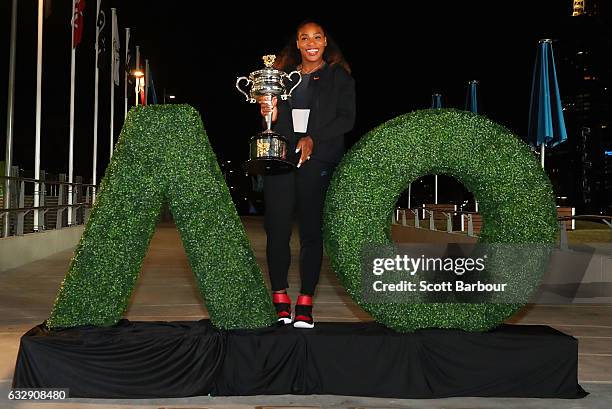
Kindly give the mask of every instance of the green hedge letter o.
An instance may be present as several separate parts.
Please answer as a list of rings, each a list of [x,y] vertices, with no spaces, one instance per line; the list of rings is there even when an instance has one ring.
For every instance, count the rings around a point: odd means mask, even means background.
[[[389,121],[368,133],[347,154],[336,171],[327,195],[324,218],[324,235],[326,249],[335,270],[351,297],[377,321],[399,331],[410,331],[421,328],[456,328],[473,331],[486,330],[497,326],[521,308],[522,304],[402,303],[365,303],[361,295],[361,248],[369,244],[391,244],[390,229],[390,214],[399,196],[411,182],[422,176],[430,174],[444,174],[454,177],[473,193],[478,202],[484,225],[479,242],[517,244],[554,244],[556,229],[556,216],[554,199],[550,182],[527,146],[505,128],[483,117],[468,112],[444,109],[413,111]],[[535,289],[540,278],[534,274],[515,278],[531,281],[529,289]]]

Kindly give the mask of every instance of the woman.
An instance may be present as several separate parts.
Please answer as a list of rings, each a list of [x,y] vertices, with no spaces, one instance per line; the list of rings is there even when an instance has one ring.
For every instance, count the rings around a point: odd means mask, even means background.
[[[290,264],[290,239],[294,213],[298,219],[300,239],[300,262],[301,288],[295,309],[293,324],[295,328],[313,328],[312,300],[320,273],[323,249],[322,230],[322,213],[325,196],[333,170],[344,154],[344,134],[352,129],[355,118],[355,90],[349,67],[338,48],[322,26],[314,21],[305,21],[297,27],[295,40],[285,47],[275,64],[275,68],[288,72],[296,69],[301,72],[302,80],[288,101],[278,101],[276,97],[271,100],[263,97],[259,100],[262,117],[272,112],[273,129],[288,139],[297,166],[292,172],[264,176],[265,226],[267,237],[267,259],[274,303],[279,321],[284,324],[292,324],[291,301],[286,291],[288,287],[287,277]]]

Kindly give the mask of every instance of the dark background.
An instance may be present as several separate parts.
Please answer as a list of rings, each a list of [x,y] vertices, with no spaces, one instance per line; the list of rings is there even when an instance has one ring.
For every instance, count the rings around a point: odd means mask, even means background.
[[[464,108],[468,80],[480,80],[480,106],[484,115],[504,125],[523,138],[526,134],[532,74],[538,39],[545,38],[557,39],[571,35],[572,0],[533,1],[528,4],[514,1],[462,2],[380,2],[357,6],[346,4],[336,12],[319,3],[296,6],[283,2],[263,8],[257,2],[248,7],[237,4],[206,6],[204,2],[137,1],[102,0],[107,17],[107,49],[110,50],[110,6],[117,7],[123,60],[125,27],[132,27],[131,45],[140,44],[142,61],[148,57],[158,97],[162,101],[164,93],[177,95],[176,102],[191,104],[201,113],[208,136],[220,160],[240,162],[246,159],[249,136],[258,131],[261,123],[256,106],[248,104],[234,88],[236,78],[261,67],[261,55],[278,52],[293,35],[296,25],[305,18],[319,19],[339,44],[352,68],[357,88],[358,119],[354,131],[347,137],[349,145],[369,130],[389,119],[412,110],[430,107],[432,92],[442,92],[444,107]],[[53,173],[66,173],[68,168],[71,0],[53,0],[51,14],[45,21],[43,65],[41,168]],[[15,100],[14,163],[24,170],[34,170],[37,0],[19,0]],[[83,40],[77,51],[76,79],[75,174],[91,179],[94,77],[95,0],[87,0]],[[11,0],[0,1],[0,47],[0,131],[5,134]],[[100,73],[98,180],[103,174],[109,155],[109,117],[110,73],[108,69]],[[116,141],[123,119],[123,74],[120,86],[115,89]],[[4,158],[5,142],[1,137],[0,160]],[[602,1],[601,17],[608,18]],[[561,77],[560,89],[563,97],[565,85]],[[130,104],[135,99],[130,85]]]

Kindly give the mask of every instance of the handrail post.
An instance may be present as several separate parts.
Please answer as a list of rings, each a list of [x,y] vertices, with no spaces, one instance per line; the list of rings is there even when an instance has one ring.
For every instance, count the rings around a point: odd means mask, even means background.
[[[46,192],[46,183],[44,182],[46,179],[46,172],[41,169],[40,172],[40,179],[41,181],[39,191],[39,207],[45,206]],[[46,228],[46,216],[47,210],[43,210],[39,212],[39,231],[44,231]]]
[[[85,203],[90,204],[92,199],[93,195],[90,195],[90,186],[87,186],[85,189],[86,194],[85,199]],[[89,217],[90,209],[90,207],[85,207],[83,210],[84,215],[83,216],[83,223],[86,224]],[[93,191],[94,187],[91,187],[92,192]]]
[[[82,176],[76,176],[74,181],[78,184],[74,186],[73,187],[73,199],[72,203],[74,204],[79,203],[81,202],[80,198],[82,197],[81,192],[81,190],[82,186],[80,185],[82,182]],[[80,219],[78,214],[83,212],[79,212],[79,208],[78,207],[73,210],[73,223],[71,224],[78,224],[79,219]]]
[[[17,180],[11,180],[12,187],[11,191],[10,204],[12,208],[14,204],[17,208],[18,200],[18,194],[19,188]],[[19,176],[19,166],[11,166],[11,172],[10,176],[15,177]],[[13,234],[16,234],[16,218],[14,215],[13,220]],[[10,225],[9,227],[9,234],[10,232]]]
[[[420,228],[419,213],[419,209],[410,209],[411,211],[414,215],[414,227],[416,228]]]
[[[467,235],[470,237],[474,237],[473,226],[473,221],[472,214],[468,214],[467,217],[467,221],[468,225],[467,230]]]
[[[452,223],[452,217],[451,213],[449,213],[443,212],[447,219],[447,231],[448,233],[452,233],[453,232]]]
[[[569,246],[568,245],[568,237],[567,232],[566,223],[563,219],[562,221],[558,221],[560,232],[559,248],[562,250],[568,250]]]
[[[16,235],[21,236],[24,234],[24,222],[25,212],[21,211],[17,213],[17,222]],[[19,191],[18,208],[25,208],[25,182],[21,181],[19,184]]]
[[[64,204],[64,199],[65,185],[61,182],[65,182],[66,178],[66,174],[59,174],[58,179],[60,183],[58,186],[58,206]],[[61,229],[63,226],[63,216],[64,208],[58,208],[56,215],[56,229]]]

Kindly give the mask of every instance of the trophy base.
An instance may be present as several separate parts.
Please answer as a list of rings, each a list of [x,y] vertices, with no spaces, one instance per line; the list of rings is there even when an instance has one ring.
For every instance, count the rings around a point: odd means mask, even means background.
[[[258,158],[249,160],[243,164],[243,168],[250,174],[257,175],[268,175],[288,172],[294,169],[296,165],[286,160],[271,157],[269,158]]]
[[[287,159],[288,146],[288,142],[286,138],[272,131],[268,130],[250,138],[250,152],[249,159],[243,166],[246,171],[251,174],[272,174],[288,172],[295,168],[295,164]]]

